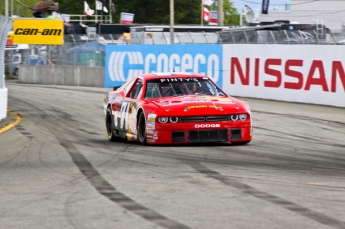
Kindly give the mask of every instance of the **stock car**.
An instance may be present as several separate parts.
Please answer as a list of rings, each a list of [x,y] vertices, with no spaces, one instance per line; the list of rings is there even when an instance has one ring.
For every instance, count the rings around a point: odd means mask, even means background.
[[[130,79],[123,85],[119,87],[114,87],[112,91],[108,92],[105,97],[103,102],[105,118],[105,123],[108,139],[113,142],[126,140],[129,141],[139,141],[142,145],[161,144],[179,144],[196,143],[219,142],[229,142],[233,144],[248,144],[252,139],[252,125],[250,108],[247,102],[236,99],[228,95],[208,77],[202,74],[169,72],[165,73],[154,73],[138,75]]]

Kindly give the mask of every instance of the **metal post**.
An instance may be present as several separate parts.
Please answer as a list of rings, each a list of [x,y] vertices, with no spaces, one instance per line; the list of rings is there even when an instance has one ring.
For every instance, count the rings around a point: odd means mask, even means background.
[[[203,0],[201,0],[201,26],[203,26]]]
[[[8,17],[8,0],[5,0],[5,16]]]
[[[223,0],[218,0],[218,26],[223,26]]]
[[[174,44],[174,0],[170,0],[170,44]]]
[[[14,5],[14,1],[12,0],[11,0],[11,17],[13,17],[14,6],[13,3]]]
[[[97,25],[98,19],[98,15],[97,10],[98,12],[97,7],[97,6],[96,4],[95,11],[95,22]],[[97,5],[97,2],[96,3]]]
[[[109,23],[112,23],[112,0],[110,0],[109,3],[109,10],[108,8],[109,12]]]
[[[101,22],[102,24],[104,19],[103,16],[103,12],[104,4],[105,0],[102,0],[102,4],[101,13]]]
[[[240,16],[240,26],[244,25],[243,24],[243,19],[244,13],[241,13]]]

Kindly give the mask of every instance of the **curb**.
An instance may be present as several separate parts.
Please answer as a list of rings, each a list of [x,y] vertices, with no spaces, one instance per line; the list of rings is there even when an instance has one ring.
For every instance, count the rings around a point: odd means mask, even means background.
[[[7,118],[4,119],[0,121],[0,134],[1,134],[11,129],[20,123],[22,119],[22,117],[19,113],[9,110],[7,110]]]

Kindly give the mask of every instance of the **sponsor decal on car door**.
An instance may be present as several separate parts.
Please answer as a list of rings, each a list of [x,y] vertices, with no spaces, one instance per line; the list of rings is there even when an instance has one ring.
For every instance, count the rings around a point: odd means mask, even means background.
[[[115,127],[120,131],[126,132],[128,134],[127,137],[135,137],[131,135],[137,135],[136,125],[137,119],[136,121],[137,110],[137,106],[136,102],[130,101],[123,101],[121,105],[120,111],[115,111],[114,118]]]

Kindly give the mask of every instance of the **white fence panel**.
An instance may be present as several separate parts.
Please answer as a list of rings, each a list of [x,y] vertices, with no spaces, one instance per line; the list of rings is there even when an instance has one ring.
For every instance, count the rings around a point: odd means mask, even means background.
[[[251,97],[276,100],[307,103],[345,107],[345,46],[341,45],[334,46],[330,45],[248,45],[225,45],[223,47],[223,87],[227,93],[237,96]]]

